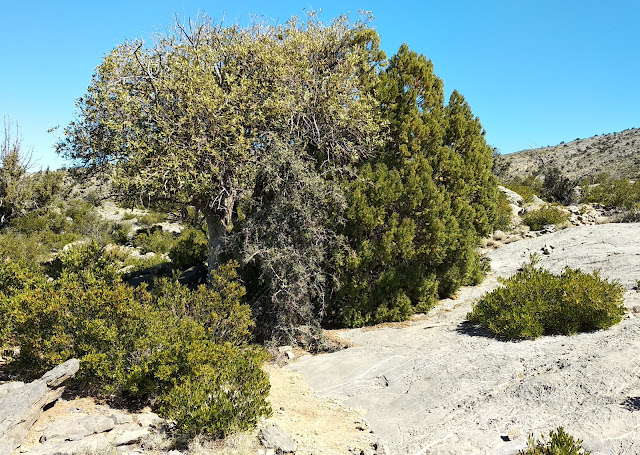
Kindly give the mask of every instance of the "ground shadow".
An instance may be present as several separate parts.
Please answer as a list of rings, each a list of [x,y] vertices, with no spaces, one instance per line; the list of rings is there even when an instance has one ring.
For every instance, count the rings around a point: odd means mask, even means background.
[[[469,322],[471,321],[464,321],[458,325],[456,329],[456,332],[464,335],[476,337],[480,337],[496,339],[495,335],[481,326],[480,324]]]
[[[640,397],[627,397],[621,404],[623,407],[630,411],[636,411],[640,410]]]

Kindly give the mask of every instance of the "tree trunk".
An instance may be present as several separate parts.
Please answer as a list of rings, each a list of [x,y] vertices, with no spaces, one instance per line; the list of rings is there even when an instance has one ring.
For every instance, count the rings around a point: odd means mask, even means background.
[[[208,280],[210,279],[212,271],[214,271],[220,264],[220,258],[227,229],[224,218],[214,213],[208,213],[205,215],[208,231]]]

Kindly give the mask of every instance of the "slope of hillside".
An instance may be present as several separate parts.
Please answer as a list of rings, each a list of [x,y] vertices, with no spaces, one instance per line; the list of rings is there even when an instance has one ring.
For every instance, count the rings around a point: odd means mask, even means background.
[[[525,177],[532,174],[536,174],[541,167],[557,167],[567,176],[571,178],[579,178],[596,175],[602,172],[606,172],[616,177],[625,177],[633,179],[640,178],[640,128],[633,128],[620,132],[580,139],[550,147],[531,149],[500,156],[496,159],[496,171],[501,178],[507,180],[517,177]]]

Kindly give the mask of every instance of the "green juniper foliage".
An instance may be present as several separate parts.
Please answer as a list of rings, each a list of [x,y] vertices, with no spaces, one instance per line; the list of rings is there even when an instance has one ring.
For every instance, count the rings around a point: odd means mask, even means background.
[[[623,299],[624,289],[619,283],[602,279],[597,271],[590,274],[584,273],[577,269],[567,268],[558,276],[536,266],[537,258],[534,256],[529,264],[524,265],[522,269],[510,278],[502,280],[503,286],[487,294],[478,301],[468,316],[469,321],[478,323],[498,337],[511,340],[536,338],[545,335],[569,335],[608,328],[620,322],[624,313]]]
[[[434,75],[432,62],[403,45],[382,74],[374,92],[380,102],[382,118],[389,124],[389,135],[382,151],[367,161],[360,169],[358,177],[345,183],[347,203],[345,235],[350,246],[349,250],[337,256],[336,262],[342,286],[331,310],[331,317],[335,322],[352,326],[405,319],[415,312],[430,308],[437,297],[451,296],[461,285],[478,282],[482,272],[479,258],[474,250],[480,237],[491,232],[499,219],[497,205],[497,183],[491,172],[492,152],[484,140],[482,127],[461,95],[455,91],[445,107],[442,81]]]

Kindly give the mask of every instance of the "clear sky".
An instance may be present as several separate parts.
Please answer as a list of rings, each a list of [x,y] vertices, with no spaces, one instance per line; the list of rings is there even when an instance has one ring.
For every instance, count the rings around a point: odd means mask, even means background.
[[[0,116],[7,116],[19,124],[25,148],[32,148],[40,167],[57,168],[66,163],[55,154],[53,145],[66,125],[73,119],[76,99],[84,94],[95,68],[107,52],[126,39],[144,38],[170,24],[174,15],[194,17],[200,12],[229,23],[246,24],[253,13],[282,23],[293,14],[303,15],[305,10],[322,10],[322,17],[327,20],[342,13],[371,10],[376,18],[373,24],[381,36],[383,49],[391,56],[403,42],[433,61],[436,74],[444,80],[447,95],[455,88],[464,95],[486,130],[488,143],[506,153],[640,126],[640,2],[636,0],[586,0],[352,1],[257,1],[133,0],[85,1],[65,0],[0,0]],[[51,134],[46,130],[59,125],[59,129]]]

